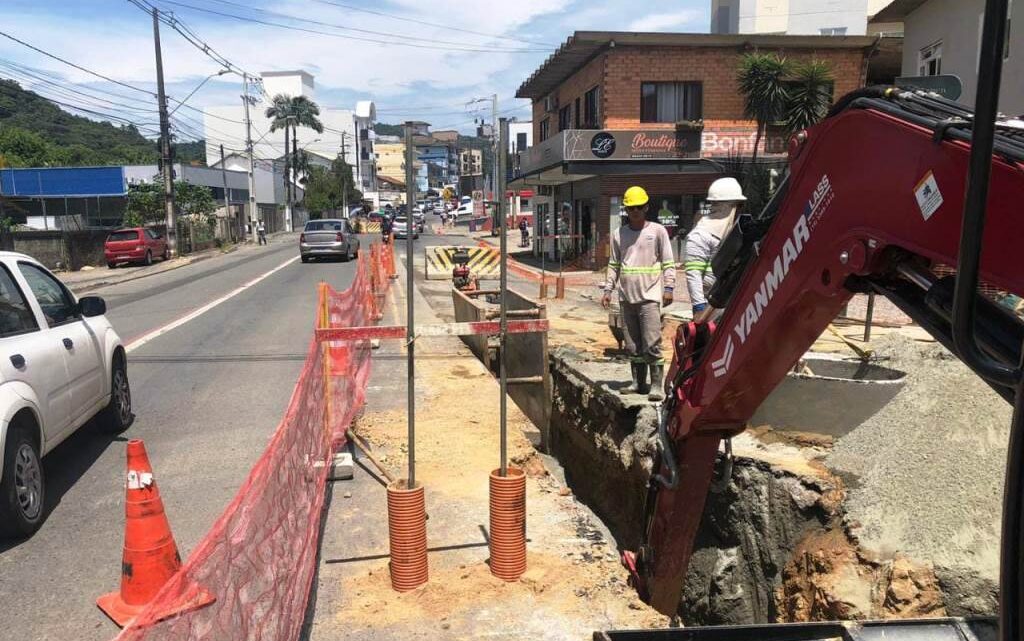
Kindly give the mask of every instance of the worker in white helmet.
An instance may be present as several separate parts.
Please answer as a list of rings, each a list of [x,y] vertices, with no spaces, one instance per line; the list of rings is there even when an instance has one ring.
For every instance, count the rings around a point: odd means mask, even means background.
[[[694,320],[699,322],[709,319],[714,310],[708,306],[706,295],[716,279],[711,269],[711,261],[726,234],[732,226],[739,208],[746,199],[737,180],[731,177],[725,177],[714,180],[709,189],[707,199],[709,211],[699,219],[695,226],[687,235],[683,265],[687,287],[692,306]]]

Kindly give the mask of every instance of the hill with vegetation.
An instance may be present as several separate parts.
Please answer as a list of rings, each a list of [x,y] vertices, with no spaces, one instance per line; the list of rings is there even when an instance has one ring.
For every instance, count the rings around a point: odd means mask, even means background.
[[[156,142],[143,136],[134,126],[94,120],[66,112],[53,102],[29,90],[23,89],[16,81],[0,78],[0,167],[69,166],[86,166],[157,163],[158,155]],[[176,161],[187,162],[204,159],[204,146],[201,141],[177,144]]]

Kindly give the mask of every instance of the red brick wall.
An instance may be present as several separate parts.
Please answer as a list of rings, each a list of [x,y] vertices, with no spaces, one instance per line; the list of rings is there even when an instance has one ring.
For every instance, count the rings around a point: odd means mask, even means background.
[[[583,98],[584,94],[595,86],[603,84],[605,73],[605,61],[608,54],[601,54],[564,82],[551,94],[558,98],[559,108],[569,105],[573,119],[572,128],[579,128],[575,120],[575,98],[581,98],[580,115],[582,120],[584,111]],[[549,135],[554,136],[558,131],[558,112],[545,113],[544,108],[544,99],[533,102],[533,116],[534,138],[535,144],[540,142],[539,130],[540,126],[540,121],[546,117],[550,119]],[[599,114],[603,119],[604,108],[603,103],[599,108]],[[604,98],[602,89],[602,103]]]
[[[606,54],[607,59],[604,88],[604,127],[610,129],[647,128],[674,128],[673,123],[640,123],[640,95],[641,83],[647,81],[701,81],[703,85],[703,111],[706,127],[714,127],[718,121],[743,121],[743,99],[738,90],[736,76],[743,51],[738,49],[695,47],[617,47]],[[835,96],[840,96],[861,86],[863,51],[858,49],[788,50],[782,52],[791,60],[800,61],[814,58],[830,62],[835,80]]]
[[[601,123],[603,128],[614,129],[647,128],[654,129],[675,127],[673,123],[640,123],[640,84],[645,81],[701,81],[703,85],[703,110],[706,129],[752,124],[743,118],[743,97],[738,93],[736,74],[743,50],[736,48],[684,47],[637,47],[619,46],[600,55],[563,83],[552,95],[556,95],[560,106],[574,105],[574,100],[596,85],[601,85]],[[836,98],[863,85],[864,52],[859,49],[836,49],[808,50],[782,50],[789,59],[796,61],[819,59],[832,63]],[[546,117],[550,119],[549,136],[558,133],[558,112],[546,113],[542,99],[533,103],[534,140],[539,142],[540,121]]]

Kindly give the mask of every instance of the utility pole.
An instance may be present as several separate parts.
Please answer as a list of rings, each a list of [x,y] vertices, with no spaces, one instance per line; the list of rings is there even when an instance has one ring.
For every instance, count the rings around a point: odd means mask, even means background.
[[[222,180],[224,199],[225,216],[229,218],[231,214],[226,171],[226,161],[224,148],[223,144],[220,144],[220,152],[222,176]]]
[[[248,156],[248,174],[249,208],[248,213],[253,237],[255,237],[255,233],[257,218],[257,212],[255,191],[254,162],[254,152],[251,131],[250,106],[252,100],[249,94],[249,84],[247,74],[243,74],[243,90],[242,99],[244,107],[246,132],[246,148]],[[244,240],[245,236],[243,227],[242,239]]]
[[[173,188],[173,171],[170,140],[169,121],[165,91],[159,28],[159,11],[154,7],[152,13],[154,36],[157,80],[160,136],[161,140],[160,148],[162,161],[162,174],[163,178],[166,221],[166,236],[169,253],[175,257],[178,253],[177,249],[176,217]]]
[[[500,199],[498,192],[500,163],[499,165],[499,142],[498,101],[497,94],[492,94],[492,142],[494,154],[493,163],[493,174],[491,183],[493,196],[495,203],[493,206],[492,216],[497,216],[497,203]],[[498,228],[498,221],[492,217],[492,231]]]
[[[415,351],[414,310],[414,225],[413,206],[416,199],[413,164],[415,155],[412,143],[414,122],[407,120],[404,124],[406,195],[406,256],[407,290],[406,294],[407,306],[406,322],[407,376],[407,405],[408,439],[407,447],[408,463],[408,487],[412,489],[416,488],[415,477],[415,366],[414,355]]]
[[[349,214],[347,193],[348,195],[348,178],[351,178],[351,169],[347,162],[347,147],[346,138],[347,132],[343,131],[341,133],[341,156],[344,161],[344,166],[349,167],[349,177],[343,180],[342,199],[343,203],[343,218],[348,218]]]

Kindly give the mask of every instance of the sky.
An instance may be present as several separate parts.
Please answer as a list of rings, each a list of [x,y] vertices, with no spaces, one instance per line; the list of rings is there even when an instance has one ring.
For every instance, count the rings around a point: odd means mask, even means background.
[[[315,75],[317,103],[326,108],[352,108],[357,100],[375,100],[379,122],[394,123],[409,119],[428,121],[433,129],[454,128],[472,132],[475,116],[490,116],[490,103],[465,104],[475,99],[498,94],[500,115],[529,119],[528,101],[514,99],[515,90],[575,30],[708,32],[710,0],[516,0],[496,3],[475,0],[135,0],[171,14],[219,54],[246,72],[303,69]],[[155,67],[151,16],[128,0],[3,0],[0,4],[0,31],[118,82],[155,91]],[[143,132],[151,133],[156,117],[147,94],[87,74],[0,36],[0,77],[12,78],[48,97],[143,124]],[[183,99],[221,66],[166,25],[160,27],[167,92],[172,98]],[[229,74],[209,79],[186,103],[191,107],[237,104],[241,90],[239,77]],[[186,106],[175,115],[184,130],[201,131],[200,114]]]

